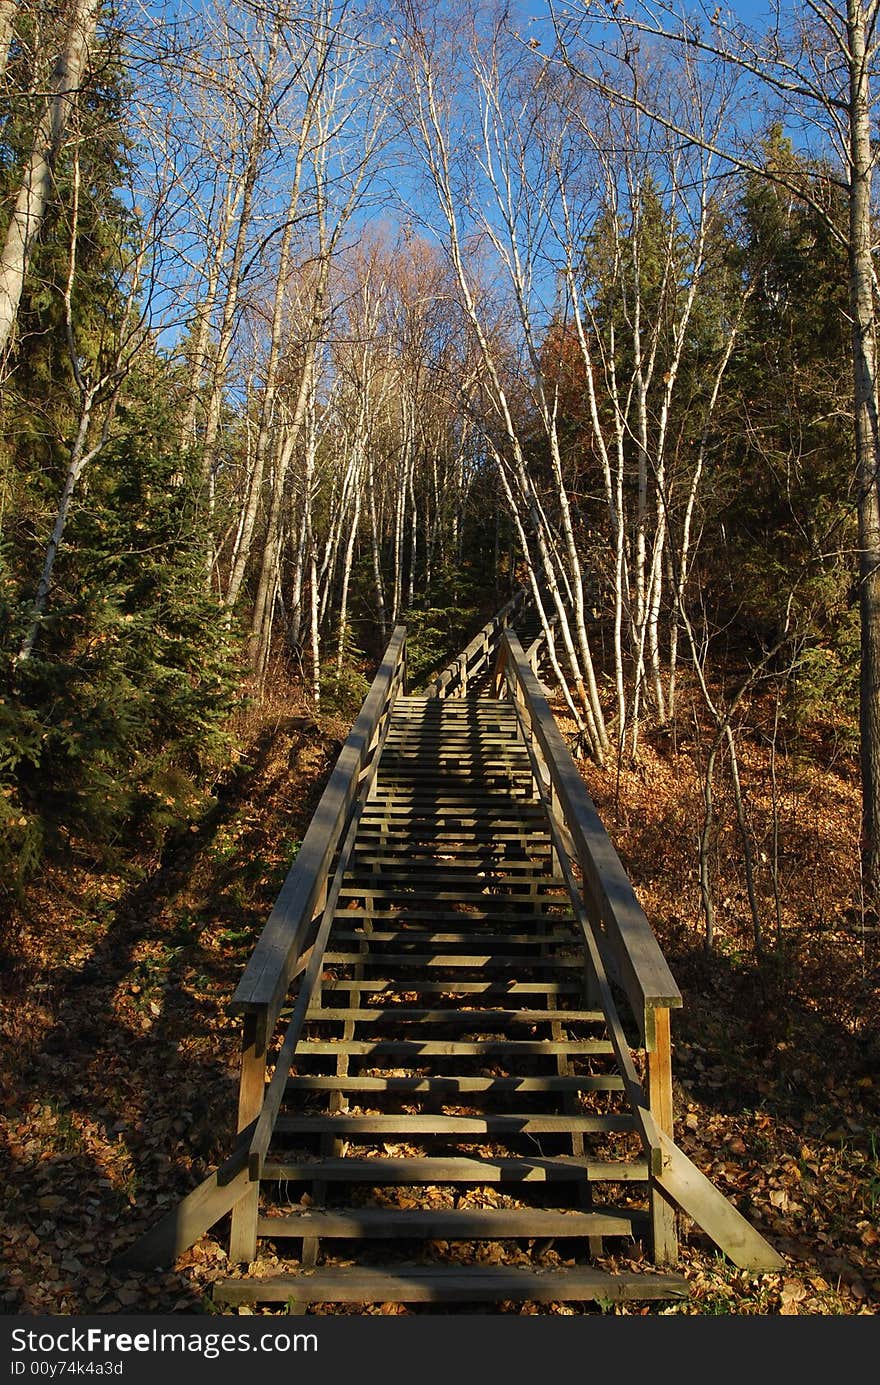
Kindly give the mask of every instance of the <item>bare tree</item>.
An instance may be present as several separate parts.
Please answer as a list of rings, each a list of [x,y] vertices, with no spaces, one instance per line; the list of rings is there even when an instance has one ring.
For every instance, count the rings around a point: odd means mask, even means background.
[[[598,21],[607,32],[609,25],[620,42],[604,44],[601,63],[595,60],[597,16],[584,4],[574,4],[554,18],[562,62],[580,79],[607,98],[628,103],[684,140],[706,146],[736,167],[783,184],[809,202],[847,252],[852,333],[852,395],[855,445],[854,470],[858,512],[861,646],[860,743],[861,750],[863,890],[872,908],[880,907],[880,645],[880,443],[876,346],[877,322],[877,282],[873,260],[872,209],[874,162],[872,79],[876,69],[879,0],[807,0],[788,11],[777,5],[763,27],[745,24],[723,10],[698,5],[692,18],[660,0],[655,4],[618,6]],[[760,89],[782,112],[802,124],[838,164],[848,203],[848,224],[842,228],[802,178],[795,186],[784,170],[767,170],[743,130],[733,126],[729,136],[707,137],[706,131],[645,101],[626,76],[629,56],[640,38],[666,45],[686,62],[712,72],[720,66]],[[849,475],[842,475],[841,494],[847,493]]]

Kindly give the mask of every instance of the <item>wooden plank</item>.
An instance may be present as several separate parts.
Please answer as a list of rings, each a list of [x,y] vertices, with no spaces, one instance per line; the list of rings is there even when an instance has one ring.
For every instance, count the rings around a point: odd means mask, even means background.
[[[570,954],[576,945],[568,935],[551,939],[539,955],[533,952],[540,944],[534,939],[515,934],[502,933],[483,935],[477,930],[451,938],[437,937],[426,932],[419,937],[415,930],[391,931],[379,929],[374,932],[349,931],[335,940],[340,948],[339,953],[328,953],[326,958],[346,956],[353,957],[352,945],[362,946],[365,960],[393,955],[394,949],[412,960],[420,960],[430,953],[442,961],[445,956],[472,956],[467,950],[469,944],[491,952],[491,957],[508,956],[527,965],[534,960],[554,961],[558,953],[564,954],[563,961],[572,962]],[[457,949],[448,953],[444,949]]]
[[[384,1093],[454,1097],[461,1094],[536,1094],[587,1091],[621,1091],[624,1083],[618,1074],[586,1074],[578,1076],[560,1077],[556,1075],[543,1077],[407,1076],[378,1077],[367,1075],[340,1077],[332,1074],[322,1075],[305,1074],[289,1077],[287,1086],[290,1093],[324,1091],[338,1091],[342,1093]]]
[[[422,926],[432,921],[476,924],[491,923],[493,927],[515,925],[520,928],[532,918],[541,923],[545,922],[569,926],[575,921],[565,899],[536,899],[528,896],[521,900],[506,901],[518,905],[520,912],[507,914],[473,908],[464,912],[451,909],[437,909],[424,902],[412,905],[405,901],[398,903],[393,902],[383,910],[383,900],[376,900],[369,909],[362,906],[348,906],[337,913],[337,923],[356,921],[363,918],[374,920],[381,925],[390,924],[409,926],[409,920]],[[571,928],[572,941],[575,946],[580,946],[580,937]],[[482,928],[474,928],[472,935],[476,942],[482,934]]]
[[[520,809],[527,810],[537,805],[531,787],[505,779],[481,781],[478,791],[470,777],[459,778],[449,773],[442,781],[412,778],[385,781],[373,800],[373,809],[396,812],[406,810],[415,815],[445,815],[444,821],[471,814],[488,813],[493,821],[499,816],[516,817]]]
[[[353,863],[341,898],[349,898],[369,892],[370,896],[393,898],[400,896],[403,900],[423,898],[450,898],[449,891],[455,890],[463,903],[472,898],[481,901],[486,890],[504,891],[503,899],[532,893],[532,886],[542,898],[549,893],[558,893],[561,882],[549,873],[541,874],[529,863],[519,876],[485,871],[480,875],[471,864],[450,865],[439,870],[422,869],[377,872],[368,867]]]
[[[379,992],[412,994],[483,995],[495,997],[512,997],[524,995],[573,995],[581,993],[580,983],[571,982],[531,981],[527,982],[509,981],[479,981],[463,980],[456,977],[437,981],[412,978],[408,980],[381,978],[367,980],[327,977],[322,982],[323,991],[349,991],[358,990],[373,993]]]
[[[237,988],[230,1007],[234,1013],[257,1009],[265,1011],[267,1032],[273,1027],[290,979],[291,967],[302,948],[315,911],[315,899],[347,818],[382,710],[393,686],[405,649],[405,626],[397,626],[393,634],[363,706],[344,745],[299,850]]]
[[[337,965],[348,966],[362,963],[367,966],[390,966],[404,968],[419,967],[461,969],[508,970],[512,968],[532,970],[582,970],[583,961],[558,958],[525,957],[521,955],[485,954],[435,955],[412,953],[388,953],[381,950],[373,954],[360,954],[333,951],[325,953],[325,963],[329,966]]]
[[[368,807],[365,811],[359,836],[372,850],[379,841],[387,839],[395,850],[399,839],[401,843],[412,840],[415,846],[451,842],[474,853],[507,850],[514,844],[543,854],[548,849],[549,835],[546,829],[539,832],[535,825],[526,829],[516,825],[506,826],[499,824],[496,818],[487,818],[485,827],[464,829],[425,822],[421,826],[416,822],[387,823],[383,817],[381,821],[373,821]]]
[[[784,1260],[662,1130],[660,1140],[663,1157],[662,1173],[655,1176],[655,1181],[672,1202],[692,1218],[734,1264],[743,1269],[757,1271],[777,1271],[786,1269]]]
[[[417,1024],[434,1023],[444,1025],[542,1025],[557,1021],[572,1023],[599,1023],[604,1021],[604,1016],[600,1011],[551,1009],[538,1010],[466,1008],[418,1009],[403,1005],[389,1007],[329,1008],[312,1009],[308,1017],[311,1022],[354,1022],[358,1024],[372,1023]]]
[[[496,1209],[355,1208],[340,1210],[309,1209],[283,1215],[261,1217],[259,1227],[260,1235],[272,1238],[314,1236],[330,1239],[403,1238],[445,1239],[580,1238],[591,1235],[630,1235],[646,1221],[645,1213],[630,1209],[574,1210]]]
[[[415,886],[408,888],[402,883],[398,886],[391,884],[385,887],[363,886],[355,883],[345,887],[340,896],[341,900],[355,902],[360,899],[368,899],[394,907],[402,907],[420,901],[435,901],[465,905],[472,904],[483,909],[508,909],[513,905],[534,905],[536,910],[542,905],[547,908],[564,905],[565,901],[558,896],[547,892],[538,893],[527,888],[518,890],[508,886],[503,894],[490,894],[476,888],[456,890]],[[486,889],[497,888],[495,881],[487,881]]]
[[[374,800],[368,805],[365,817],[365,829],[405,829],[411,826],[415,829],[436,832],[459,830],[466,833],[498,831],[527,836],[533,832],[542,840],[546,835],[545,812],[532,798],[505,796],[497,806],[459,798],[451,804],[438,805],[435,799],[412,803],[407,795]]]
[[[575,1159],[570,1156],[544,1157],[509,1157],[395,1158],[387,1155],[371,1158],[317,1158],[313,1160],[267,1160],[264,1169],[264,1179],[294,1182],[330,1181],[357,1182],[373,1186],[392,1184],[422,1185],[456,1183],[479,1185],[512,1182],[647,1182],[647,1165],[643,1160],[609,1161]]]
[[[375,1302],[578,1301],[674,1300],[688,1297],[688,1285],[684,1277],[646,1273],[614,1273],[590,1267],[541,1270],[518,1267],[448,1267],[398,1266],[388,1270],[353,1267],[349,1269],[316,1269],[302,1273],[244,1280],[227,1279],[214,1281],[214,1300],[234,1305],[255,1302],[284,1302],[293,1299],[315,1302]]]
[[[561,885],[559,877],[547,869],[549,852],[544,853],[539,862],[532,858],[519,859],[504,855],[487,862],[476,853],[463,853],[454,860],[446,860],[435,852],[421,852],[415,847],[410,851],[396,854],[386,851],[381,853],[357,851],[353,859],[351,879],[359,881],[370,878],[385,879],[387,872],[376,867],[392,867],[397,878],[408,884],[411,876],[426,880],[454,881],[461,879],[465,882],[477,880],[490,884],[514,877],[517,883],[535,881]]]
[[[494,934],[480,932],[439,933],[412,928],[400,930],[373,929],[370,933],[339,929],[334,934],[335,943],[367,941],[371,944],[386,943],[416,945],[422,947],[428,946],[453,945],[469,942],[476,942],[484,946],[507,946],[536,947],[536,937],[511,932]],[[550,945],[571,948],[574,942],[571,933],[552,932],[547,940]]]
[[[379,966],[406,969],[427,967],[432,969],[469,970],[476,968],[490,972],[516,970],[552,970],[580,971],[583,967],[583,962],[558,958],[525,957],[521,955],[483,954],[464,954],[432,955],[425,953],[389,953],[381,950],[375,953],[359,954],[344,952],[326,952],[325,957],[326,966],[350,966],[362,963],[366,966],[375,967]]]
[[[507,1056],[514,1058],[551,1055],[560,1052],[575,1054],[607,1054],[613,1052],[611,1044],[604,1040],[595,1039],[554,1041],[548,1040],[518,1040],[512,1039],[475,1041],[417,1040],[308,1040],[301,1040],[298,1052],[302,1054],[335,1054],[346,1052],[354,1056],[393,1056],[417,1058],[432,1056]]]
[[[459,766],[477,767],[491,771],[507,772],[514,769],[525,778],[527,774],[527,757],[522,743],[511,734],[502,738],[463,732],[457,735],[449,732],[434,742],[422,738],[393,736],[383,761],[383,779],[387,779],[387,769],[397,773],[402,769],[437,773],[445,766],[455,769]]]
[[[255,1014],[247,1014],[244,1018],[239,1090],[238,1121],[237,1127],[240,1139],[244,1131],[254,1129],[259,1117],[265,1094],[266,1052],[262,1035],[262,1026]],[[232,1219],[230,1235],[230,1258],[232,1262],[250,1263],[256,1256],[259,1186],[252,1182],[232,1207]]]
[[[284,1135],[318,1135],[329,1133],[350,1137],[394,1134],[409,1138],[415,1135],[471,1136],[476,1135],[567,1134],[575,1130],[589,1133],[633,1131],[635,1119],[628,1114],[577,1115],[561,1114],[492,1114],[478,1117],[436,1114],[408,1114],[358,1115],[342,1113],[313,1115],[280,1115],[275,1124],[276,1133]]]
[[[654,1045],[647,1055],[648,1080],[647,1085],[650,1110],[659,1130],[672,1139],[674,1131],[673,1120],[673,1089],[672,1082],[670,1013],[668,1009],[657,1009],[654,1014]],[[653,1179],[650,1195],[653,1258],[655,1263],[666,1266],[676,1265],[678,1258],[678,1246],[675,1209],[671,1206]]]

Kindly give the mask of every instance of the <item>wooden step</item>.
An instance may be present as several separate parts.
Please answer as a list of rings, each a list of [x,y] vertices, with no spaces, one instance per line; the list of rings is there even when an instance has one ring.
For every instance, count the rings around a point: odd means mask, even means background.
[[[540,832],[535,828],[525,831],[517,827],[505,827],[497,824],[490,828],[469,830],[465,835],[463,829],[428,825],[420,827],[416,824],[380,825],[362,817],[359,827],[358,842],[373,849],[386,838],[395,843],[399,840],[401,844],[411,842],[417,849],[427,849],[429,844],[444,850],[446,843],[473,854],[482,853],[505,852],[514,844],[520,845],[522,851],[534,851],[542,855],[551,851],[549,832]]]
[[[420,856],[435,856],[441,860],[521,862],[533,860],[541,864],[552,855],[552,846],[548,832],[517,830],[517,834],[504,837],[497,831],[484,831],[477,836],[468,834],[462,828],[428,828],[420,831],[405,825],[375,825],[367,823],[359,833],[356,851],[359,858],[370,857],[389,858],[396,862],[411,852]]]
[[[410,875],[425,880],[467,880],[481,879],[492,883],[514,878],[518,884],[523,876],[544,883],[553,883],[557,889],[564,889],[564,883],[549,867],[551,863],[549,852],[539,861],[531,857],[516,858],[508,856],[485,859],[483,855],[465,853],[459,856],[403,850],[396,854],[387,850],[380,852],[355,852],[347,878],[360,880],[368,878],[387,879],[389,869],[393,871],[396,877],[408,882]]]
[[[510,1301],[531,1302],[657,1300],[686,1298],[688,1292],[687,1281],[681,1276],[656,1273],[614,1273],[591,1267],[532,1269],[517,1266],[503,1267],[397,1266],[387,1269],[353,1267],[349,1268],[321,1268],[274,1276],[215,1280],[213,1299],[233,1305],[255,1302],[463,1302]]]
[[[597,1039],[575,1040],[541,1040],[487,1039],[478,1041],[395,1039],[379,1039],[372,1040],[341,1039],[337,1041],[304,1038],[297,1047],[297,1057],[312,1054],[346,1054],[359,1056],[410,1058],[417,1062],[427,1057],[483,1056],[508,1057],[514,1060],[524,1057],[544,1057],[562,1054],[571,1056],[609,1054],[614,1052],[610,1042]]]
[[[517,874],[486,869],[482,873],[469,863],[441,865],[430,868],[423,863],[417,863],[414,869],[376,870],[369,866],[355,862],[347,873],[340,898],[348,898],[368,892],[371,896],[394,897],[399,896],[405,901],[412,898],[430,898],[453,899],[462,904],[472,900],[479,903],[486,897],[485,891],[504,891],[501,900],[537,896],[543,899],[551,890],[560,903],[564,903],[561,882],[550,873],[537,871],[532,863],[510,863]]]
[[[425,1185],[462,1183],[475,1185],[530,1182],[576,1182],[645,1183],[649,1174],[644,1160],[601,1161],[569,1156],[543,1157],[427,1157],[397,1158],[389,1155],[370,1158],[331,1158],[268,1160],[264,1163],[263,1178],[267,1180],[298,1182],[356,1182],[372,1186],[387,1184]]]
[[[464,905],[472,904],[476,907],[502,909],[518,904],[537,904],[565,906],[565,901],[557,896],[523,890],[518,893],[509,885],[503,894],[485,894],[484,889],[496,889],[500,887],[497,881],[483,882],[484,890],[472,887],[453,890],[414,883],[409,886],[405,883],[395,884],[389,881],[384,887],[379,885],[345,884],[340,893],[340,900],[351,900],[368,899],[404,905],[422,900],[429,903],[433,900]],[[339,912],[343,911],[345,905],[341,904]]]
[[[537,970],[554,970],[558,968],[570,970],[583,970],[584,964],[582,959],[566,959],[555,957],[528,957],[495,953],[454,954],[434,956],[410,952],[392,954],[381,950],[374,952],[326,952],[324,964],[348,966],[359,965],[409,968],[418,967],[461,969],[478,968],[491,971],[516,969]]]
[[[410,944],[421,947],[448,946],[470,942],[485,946],[508,946],[527,947],[550,946],[571,948],[577,946],[578,941],[568,932],[560,933],[556,930],[534,934],[466,932],[450,933],[440,933],[412,928],[393,930],[378,928],[368,931],[334,929],[333,940],[335,944],[362,941],[374,945],[379,943]]]
[[[322,991],[357,991],[368,993],[434,994],[439,993],[469,996],[514,997],[528,995],[543,995],[552,996],[581,994],[582,986],[575,981],[477,981],[454,978],[439,980],[388,978],[355,979],[327,977],[322,980]]]
[[[421,1136],[466,1137],[531,1134],[567,1134],[575,1131],[585,1133],[628,1132],[636,1128],[632,1114],[573,1115],[565,1114],[494,1114],[482,1116],[401,1113],[397,1114],[365,1115],[344,1113],[300,1115],[281,1115],[276,1119],[275,1132],[280,1135],[312,1135],[337,1134],[349,1137],[385,1136],[396,1135],[402,1138]]]
[[[530,785],[524,783],[520,791],[514,793],[506,788],[488,790],[469,779],[461,785],[451,784],[447,789],[439,790],[435,787],[413,783],[410,787],[384,786],[380,779],[374,788],[371,804],[374,810],[387,805],[402,808],[419,808],[423,811],[438,812],[444,810],[451,812],[471,811],[476,808],[494,809],[498,807],[541,807],[540,801]]]
[[[353,1207],[342,1209],[305,1209],[279,1215],[259,1217],[258,1234],[269,1238],[316,1237],[323,1239],[432,1239],[457,1240],[540,1238],[574,1238],[631,1235],[634,1227],[644,1230],[647,1215],[642,1211],[626,1209],[579,1210],[509,1209],[446,1209]]]
[[[479,1094],[489,1096],[515,1094],[573,1093],[587,1091],[621,1091],[624,1084],[618,1073],[544,1077],[426,1076],[400,1075],[383,1077],[368,1075],[295,1075],[288,1078],[286,1092],[292,1095],[303,1092],[328,1092],[378,1094],[400,1094],[452,1098],[465,1094]]]
[[[605,1017],[602,1012],[583,1010],[536,1010],[461,1008],[427,1009],[401,1005],[388,1007],[314,1008],[307,1013],[308,1022],[332,1022],[420,1024],[454,1025],[458,1024],[494,1026],[526,1025],[531,1026],[555,1023],[604,1023]]]
[[[402,792],[371,797],[362,813],[367,821],[391,812],[407,815],[414,820],[432,822],[443,816],[459,816],[479,822],[510,822],[515,824],[537,822],[547,830],[547,820],[543,805],[535,799],[503,793],[499,793],[484,801],[460,791],[440,798],[436,793],[409,794]]]
[[[530,760],[526,745],[512,738],[508,739],[468,736],[447,737],[431,742],[418,737],[402,738],[391,734],[386,738],[379,779],[387,781],[389,769],[412,765],[430,772],[446,765],[456,768],[461,766],[476,767],[480,771],[513,766],[525,777],[530,775]]]

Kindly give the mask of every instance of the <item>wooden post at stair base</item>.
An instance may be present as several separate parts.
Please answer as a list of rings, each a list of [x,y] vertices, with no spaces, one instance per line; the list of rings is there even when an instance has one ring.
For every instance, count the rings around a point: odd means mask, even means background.
[[[653,1039],[647,1050],[649,1109],[659,1128],[672,1139],[674,1134],[670,1008],[657,1008],[652,1011],[653,1023]],[[666,1199],[652,1178],[650,1186],[650,1211],[654,1262],[659,1265],[675,1265],[678,1259],[678,1246],[675,1210]]]
[[[241,1061],[238,1118],[238,1131],[243,1130],[259,1116],[264,1101],[266,1069],[266,1048],[265,1025],[260,1015],[249,1013],[244,1016]],[[232,1210],[229,1258],[232,1263],[249,1263],[256,1258],[257,1228],[259,1209],[259,1180],[254,1180]]]

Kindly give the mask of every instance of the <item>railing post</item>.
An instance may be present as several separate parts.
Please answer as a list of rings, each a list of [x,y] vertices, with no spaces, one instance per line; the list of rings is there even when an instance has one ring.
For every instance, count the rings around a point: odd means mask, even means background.
[[[244,1130],[256,1120],[262,1108],[265,1090],[266,1062],[266,1038],[263,1017],[255,1013],[247,1013],[244,1018],[241,1059],[238,1116],[238,1132]],[[255,1259],[256,1253],[260,1181],[254,1180],[232,1210],[229,1258],[232,1263],[249,1263]]]
[[[491,689],[493,697],[497,699],[501,698],[507,682],[506,670],[508,657],[507,648],[503,641],[499,645],[495,666],[492,674]]]
[[[657,1008],[652,1011],[653,1035],[646,1035],[649,1105],[656,1124],[671,1140],[674,1134],[670,1008]],[[652,1177],[650,1188],[650,1211],[654,1262],[660,1265],[675,1265],[678,1259],[678,1246],[675,1210],[665,1198]]]
[[[585,960],[584,999],[585,1005],[588,1010],[601,1010],[603,1005],[597,972],[588,953]],[[584,856],[580,854],[578,862],[580,869],[582,882],[580,897],[588,918],[593,919],[593,907],[585,881],[588,879]]]

